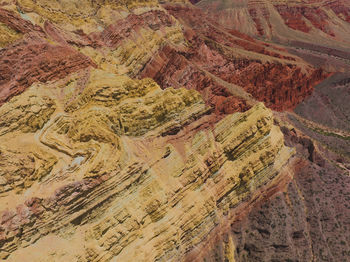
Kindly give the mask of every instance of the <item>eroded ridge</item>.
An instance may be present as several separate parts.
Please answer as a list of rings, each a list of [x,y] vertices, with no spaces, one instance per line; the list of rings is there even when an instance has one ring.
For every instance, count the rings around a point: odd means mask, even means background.
[[[261,104],[257,104],[247,112],[229,115],[218,122],[214,121],[211,129],[203,130],[199,127],[211,119],[211,110],[203,101],[197,92],[184,89],[162,89],[151,79],[136,80],[95,70],[90,73],[85,89],[72,99],[71,95],[75,94],[79,76],[49,85],[35,85],[0,109],[3,115],[8,106],[15,107],[27,101],[21,108],[29,108],[34,101],[42,101],[42,106],[34,118],[25,110],[20,113],[7,115],[7,122],[18,124],[1,125],[1,165],[17,173],[19,177],[27,177],[24,184],[14,177],[8,177],[6,172],[1,174],[2,183],[10,186],[1,195],[1,205],[7,207],[1,211],[1,257],[13,262],[23,257],[35,259],[49,257],[56,261],[71,259],[75,261],[108,261],[113,258],[124,261],[142,261],[159,260],[164,261],[184,259],[187,253],[194,248],[203,244],[213,230],[230,216],[231,209],[249,201],[258,189],[274,180],[293,153],[292,149],[284,146],[283,136],[278,127],[274,125],[271,111]],[[68,85],[72,89],[62,97],[62,92]],[[25,141],[18,140],[18,136],[26,136]],[[49,249],[44,248],[48,240],[51,244]],[[23,121],[15,122],[19,116]]]

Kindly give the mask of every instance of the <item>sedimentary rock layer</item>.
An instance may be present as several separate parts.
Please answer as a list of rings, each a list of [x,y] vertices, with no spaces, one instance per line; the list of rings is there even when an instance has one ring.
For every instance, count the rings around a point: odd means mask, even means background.
[[[0,28],[5,31],[6,35],[1,37],[7,38],[1,41],[4,48],[0,50],[0,106],[14,96],[22,92],[36,82],[45,82],[59,79],[88,66],[94,66],[93,62],[87,57],[78,52],[69,46],[63,45],[58,45],[51,43],[44,38],[45,34],[41,27],[33,24],[29,21],[22,18],[17,13],[0,8]]]
[[[23,42],[19,42],[4,49],[0,50],[0,55],[2,58],[0,61],[0,72],[1,76],[0,83],[0,105],[9,100],[9,98],[22,92],[36,82],[45,82],[62,78],[73,72],[89,66],[93,66],[93,62],[88,58],[69,47],[65,46],[58,46],[50,44],[45,41],[37,40],[23,40]]]
[[[265,102],[269,107],[278,110],[291,109],[311,93],[314,85],[328,75],[292,55],[282,48],[254,40],[248,36],[233,30],[228,30],[208,17],[199,9],[187,4],[172,3],[160,6],[156,3],[148,2],[142,11],[130,11],[121,6],[116,6],[112,3],[107,4],[82,2],[88,9],[78,15],[75,5],[64,7],[61,15],[55,11],[57,7],[47,3],[36,4],[29,1],[18,1],[17,11],[2,9],[0,15],[2,23],[19,34],[18,37],[6,31],[12,41],[22,37],[23,39],[1,50],[6,58],[1,61],[0,68],[4,74],[1,103],[22,91],[36,81],[44,82],[63,77],[82,68],[97,66],[112,73],[126,74],[132,77],[153,77],[162,88],[183,86],[201,92],[207,104],[213,107],[218,114],[229,113],[248,110],[254,102],[247,93],[251,94],[256,100]],[[15,66],[16,74],[8,75],[10,64]],[[98,13],[97,17],[87,18],[94,12]],[[111,6],[111,11],[107,12],[106,7]],[[58,7],[63,4],[57,1]],[[41,72],[43,67],[48,68]],[[41,61],[39,66],[36,61]]]
[[[210,232],[229,217],[231,208],[246,203],[260,187],[275,179],[283,166],[287,164],[293,150],[284,146],[282,133],[273,123],[273,114],[260,103],[248,111],[227,116],[217,123],[213,122],[213,130],[201,130],[200,126],[211,119],[210,112],[198,93],[181,88],[161,90],[155,82],[148,79],[135,81],[127,77],[113,75],[98,70],[90,72],[84,91],[79,91],[79,79],[84,76],[79,74],[51,85],[37,84],[0,108],[2,115],[6,115],[5,124],[1,124],[1,166],[6,168],[1,174],[1,182],[6,188],[1,194],[1,227],[1,258],[16,261],[24,257],[39,261],[38,257],[49,257],[56,261],[71,259],[75,261],[108,261],[113,258],[124,261],[178,261],[184,258],[189,251],[198,246],[210,236]],[[46,241],[50,241],[50,251],[44,248]],[[67,250],[64,243],[70,242],[71,247]],[[15,172],[17,176],[8,176],[8,172]],[[7,110],[16,107],[16,113]],[[18,137],[27,137],[22,142]]]
[[[335,41],[339,47],[342,46],[346,48],[350,40],[349,35],[349,4],[347,0],[327,1],[322,0],[312,1],[286,1],[264,0],[223,1],[222,1],[201,0],[197,5],[226,28],[230,28],[242,31],[248,34],[270,39],[277,39],[284,42],[297,39],[305,41],[313,44],[317,38],[319,42],[333,46]]]
[[[270,196],[251,205],[251,209],[234,222],[210,244],[197,255],[201,260],[212,261],[258,261],[283,260],[308,261],[312,260],[321,261],[346,261],[349,256],[349,234],[347,234],[350,215],[350,209],[348,204],[349,192],[349,165],[345,155],[336,154],[321,147],[315,141],[300,133],[300,131],[291,126],[281,126],[286,139],[284,143],[297,149],[297,157],[290,170],[293,174],[290,179],[279,184],[279,190]]]
[[[194,71],[201,69],[227,82],[241,87],[259,101],[263,101],[270,107],[276,110],[283,110],[292,108],[306,97],[311,94],[314,85],[327,76],[321,69],[316,70],[305,64],[301,65],[296,58],[273,46],[266,46],[234,31],[226,31],[216,23],[209,18],[203,21],[203,12],[194,8],[177,5],[168,5],[164,7],[175,17],[186,23],[187,27],[192,29],[185,32],[185,36],[192,48],[190,53],[186,55],[182,53],[173,56],[174,51],[167,49],[165,54],[158,54],[166,59],[165,63],[156,57],[152,60],[150,65],[145,67],[146,75],[153,77],[163,86],[176,85],[179,81],[190,82],[184,79],[197,79],[187,84],[193,86],[192,82],[197,84],[199,72],[195,75]],[[195,89],[200,90],[213,85],[203,74],[199,82],[203,84]],[[214,86],[212,93],[219,91],[224,94],[225,89]],[[150,71],[159,72],[159,77]],[[189,66],[192,62],[196,66]],[[211,94],[206,91],[210,98]]]
[[[330,75],[312,59],[305,53],[305,60],[298,56],[308,46],[316,52],[335,49],[326,46],[300,42],[300,36],[312,35],[316,29],[328,40],[344,32],[338,19],[339,31],[325,18],[331,16],[327,7],[304,7],[301,11],[296,3],[290,6],[280,2],[281,8],[270,1],[249,1],[248,9],[238,15],[239,19],[246,19],[247,33],[225,25],[213,14],[209,14],[186,1],[129,0],[125,1],[61,1],[5,0],[0,4],[0,259],[8,261],[186,261],[219,259],[228,261],[256,259],[296,258],[322,257],[320,251],[327,241],[317,242],[317,238],[326,236],[335,241],[334,235],[315,230],[318,225],[335,225],[315,222],[323,213],[313,213],[312,223],[304,210],[313,208],[306,176],[319,179],[315,186],[321,186],[322,169],[330,173],[349,169],[345,158],[332,155],[315,141],[322,133],[335,135],[336,139],[323,139],[332,151],[347,134],[308,123],[302,109],[318,92],[309,99],[315,85]],[[286,40],[293,36],[294,49],[254,39],[255,35]],[[254,234],[256,213],[271,214],[276,229],[264,224]],[[346,64],[348,52],[340,48],[331,53]],[[294,109],[302,100],[300,115],[274,112]],[[331,5],[339,20],[345,21],[346,12]],[[274,209],[275,205],[283,208],[285,227]],[[341,253],[349,251],[338,243],[328,243]],[[291,11],[286,24],[281,16],[287,6]],[[276,20],[289,33],[281,37]],[[237,9],[248,1],[232,1]],[[343,125],[347,118],[334,109]],[[327,251],[326,258],[344,258]],[[304,30],[299,30],[300,21],[306,21]],[[338,213],[345,205],[328,211]],[[346,143],[337,149],[343,152],[348,147]],[[282,191],[285,199],[275,201]],[[319,10],[320,17],[315,17],[313,10]],[[345,214],[341,224],[345,225],[348,218]],[[304,136],[287,122],[302,130]],[[337,187],[332,185],[327,192]]]

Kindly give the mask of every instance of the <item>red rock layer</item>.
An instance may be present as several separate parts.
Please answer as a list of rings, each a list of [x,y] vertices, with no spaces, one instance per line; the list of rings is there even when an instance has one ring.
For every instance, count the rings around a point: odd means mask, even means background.
[[[327,34],[334,37],[335,35],[334,33],[329,27],[327,20],[329,20],[329,18],[327,14],[322,10],[318,8],[309,8],[311,9],[307,9],[307,11],[304,11],[304,15],[313,25],[313,26]]]
[[[346,2],[346,0],[344,1],[328,1],[326,4],[326,6],[332,9],[338,16],[340,18],[349,23],[350,23],[350,9],[349,2]]]
[[[0,8],[0,22],[1,22],[5,24],[12,29],[23,34],[31,32],[36,32],[43,33],[41,27],[34,25],[30,22],[21,18],[17,15],[7,10]]]
[[[72,48],[64,46],[51,45],[44,41],[28,39],[7,48],[0,50],[0,55],[2,59],[0,61],[0,105],[7,101],[12,97],[22,92],[36,82],[45,82],[62,78],[81,69],[93,65],[90,59],[86,57]]]
[[[36,82],[45,82],[62,78],[83,68],[90,66],[94,66],[93,62],[87,57],[83,55],[68,45],[53,45],[44,40],[45,34],[41,27],[35,26],[28,21],[21,18],[9,11],[0,9],[0,21],[18,32],[25,34],[23,39],[5,48],[0,50],[0,106],[14,96],[19,94]]]
[[[266,6],[263,2],[258,1],[250,2],[252,1],[248,2],[248,9],[249,13],[255,24],[257,29],[258,35],[262,36],[266,34],[266,33],[262,25],[262,20],[264,20],[268,25],[271,32],[272,28],[270,21],[270,14]]]
[[[332,36],[336,36],[329,27],[327,22],[329,18],[327,14],[321,9],[317,7],[299,6],[275,5],[276,8],[284,20],[286,25],[295,30],[298,30],[306,33],[310,32],[311,28],[307,25],[304,19],[306,19],[310,21],[314,27]]]
[[[141,73],[140,77],[151,77],[163,88],[173,87],[177,88],[184,87],[188,89],[194,89],[200,92],[207,103],[214,108],[217,114],[228,114],[239,111],[246,111],[249,107],[244,100],[233,96],[225,87],[219,84],[188,60],[188,59],[173,48],[169,46],[166,46],[158,52],[147,65]]]
[[[288,109],[293,108],[313,92],[313,86],[321,81],[324,77],[323,71],[321,69],[314,71],[309,75],[301,72],[300,68],[294,65],[290,65],[286,66],[278,63],[267,63],[263,64],[257,61],[258,62],[252,62],[247,66],[240,67],[240,74],[231,74],[226,71],[220,69],[215,73],[227,81],[245,87],[245,90],[261,101],[265,102],[271,108],[275,110],[282,111]],[[238,69],[240,63],[245,64],[239,60],[235,63],[238,63]]]
[[[265,32],[261,24],[261,22],[258,16],[257,11],[255,8],[250,8],[249,11],[249,13],[253,20],[256,26],[256,27],[258,34],[258,35],[262,36],[266,33]]]
[[[283,5],[277,5],[274,7],[276,7],[279,13],[284,20],[286,25],[291,28],[295,30],[298,30],[303,32],[308,33],[311,29],[306,23],[303,19],[302,10],[300,7],[297,7],[291,8],[287,6]]]
[[[263,101],[271,108],[278,110],[284,110],[293,108],[312,92],[313,86],[326,77],[322,70],[313,70],[303,73],[298,66],[290,64],[284,65],[271,59],[271,62],[263,62],[257,59],[242,58],[238,58],[231,50],[243,49],[252,52],[283,59],[293,61],[295,58],[280,54],[278,49],[266,49],[263,44],[245,39],[240,38],[231,31],[227,31],[208,18],[204,19],[205,15],[198,9],[186,7],[178,5],[168,5],[164,7],[174,16],[184,22],[190,29],[186,30],[185,35],[191,46],[187,53],[181,53],[182,57],[166,54],[160,55],[166,58],[166,66],[161,66],[163,62],[159,60],[156,63],[153,59],[144,69],[142,76],[147,76],[154,77],[159,84],[164,87],[172,85],[176,86],[180,85],[191,86],[196,85],[195,89],[200,90],[205,90],[213,84],[203,76],[198,82],[198,74],[194,77],[195,67],[200,68],[227,82],[241,86],[258,100]],[[184,65],[185,58],[194,65],[187,68]],[[211,97],[214,93],[209,93],[211,94],[203,97]],[[214,86],[211,90],[218,89]]]
[[[132,32],[144,27],[149,27],[154,30],[162,29],[162,27],[174,25],[175,21],[169,15],[162,11],[157,10],[153,11],[146,12],[140,15],[131,14],[126,18],[120,21],[119,20],[117,24],[113,24],[106,28],[101,34],[93,35],[94,36],[102,41],[107,47],[115,48],[118,44],[122,40],[129,37],[132,33]]]

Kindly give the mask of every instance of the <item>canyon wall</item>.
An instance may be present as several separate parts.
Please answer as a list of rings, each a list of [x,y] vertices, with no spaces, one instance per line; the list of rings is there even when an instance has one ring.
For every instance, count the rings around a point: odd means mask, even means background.
[[[67,78],[55,84],[37,84],[1,107],[1,113],[4,117],[1,124],[1,179],[3,187],[0,206],[7,207],[1,214],[1,257],[10,261],[50,259],[57,261],[108,261],[113,258],[124,261],[178,261],[208,238],[213,230],[234,215],[230,210],[234,207],[242,208],[258,197],[257,192],[263,187],[270,187],[279,176],[295,150],[285,147],[282,132],[274,125],[272,112],[260,103],[244,113],[236,113],[225,117],[217,123],[212,122],[212,129],[202,129],[214,118],[197,91],[169,88],[163,91],[152,79],[132,80],[128,77],[118,76],[98,70],[91,70],[85,89],[80,93],[78,83],[85,74]],[[45,248],[48,240],[51,248]],[[72,100],[72,93],[78,93]]]
[[[339,92],[330,92],[327,84],[339,75],[334,72],[346,69],[348,53],[341,44],[337,50],[325,44],[299,41],[306,34],[313,38],[316,28],[325,39],[332,39],[347,31],[342,29],[336,30],[327,19],[331,16],[341,29],[347,19],[348,12],[340,5],[330,4],[316,9],[316,3],[301,9],[297,3],[258,1],[211,2],[220,12],[209,13],[205,8],[207,1],[158,1],[154,0],[92,1],[2,0],[0,6],[0,257],[4,261],[269,261],[345,260],[348,255],[348,179],[348,136],[345,112],[348,108],[336,109],[341,95],[346,100],[348,78],[337,81],[335,87]],[[310,117],[315,99],[325,102],[330,93],[334,95],[315,118]],[[322,119],[322,112],[337,115],[337,122],[330,124]],[[328,67],[322,66],[323,56],[331,49],[333,54]],[[286,40],[293,39],[296,49],[281,44]],[[320,84],[326,86],[327,91],[313,88]],[[336,42],[347,44],[345,35]],[[340,122],[344,130],[336,130],[335,125]],[[279,41],[263,41],[277,36]]]
[[[349,3],[347,0],[325,1],[327,0],[293,1],[257,0],[225,1],[219,0],[214,1],[208,0],[203,0],[196,3],[199,7],[211,17],[226,28],[238,30],[250,35],[269,40],[281,42],[285,44],[297,39],[304,42],[311,43],[321,43],[336,48],[347,49],[350,41],[349,17],[350,11]]]

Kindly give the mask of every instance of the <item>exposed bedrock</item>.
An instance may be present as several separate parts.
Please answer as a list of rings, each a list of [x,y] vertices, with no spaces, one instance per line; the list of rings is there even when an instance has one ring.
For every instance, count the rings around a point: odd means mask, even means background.
[[[343,174],[350,170],[347,158],[349,135],[334,128],[340,124],[347,127],[348,107],[338,108],[348,97],[349,76],[327,78],[330,74],[316,67],[325,60],[312,58],[318,53],[336,49],[300,42],[299,35],[318,33],[333,40],[327,32],[331,23],[320,24],[318,20],[333,15],[328,9],[318,13],[305,9],[303,18],[298,16],[299,8],[293,11],[288,21],[295,25],[301,19],[310,29],[309,33],[288,27],[275,7],[266,1],[224,1],[224,7],[249,8],[233,17],[250,23],[239,32],[237,28],[224,26],[218,15],[212,16],[185,0],[168,1],[144,0],[109,1],[70,0],[2,0],[0,6],[0,261],[75,261],[80,262],[129,261],[264,261],[343,260],[349,252],[348,237],[345,233],[349,231],[348,195],[349,179]],[[277,31],[276,20],[287,33],[296,34],[294,47],[287,47],[260,39]],[[346,64],[348,53],[340,49],[329,54]],[[334,89],[312,91],[320,81],[334,83]],[[324,114],[338,116],[331,123],[323,119]],[[317,115],[310,109],[313,104],[319,105]],[[340,29],[345,20],[337,16]],[[335,36],[342,32],[332,27]],[[301,52],[308,59],[298,57]],[[333,13],[345,15],[341,10]]]
[[[238,30],[249,35],[265,39],[269,39],[275,42],[281,42],[288,45],[289,42],[297,39],[309,43],[321,43],[327,46],[336,46],[347,49],[350,41],[349,32],[350,10],[348,0],[326,1],[328,0],[292,1],[260,0],[226,1],[220,0],[203,0],[196,4],[213,19],[226,28]]]
[[[91,60],[80,53],[69,47],[53,45],[39,39],[37,40],[25,39],[23,41],[1,50],[0,51],[1,60],[0,61],[0,105],[7,101],[12,97],[22,92],[36,82],[45,82],[60,79],[83,68],[94,65]]]
[[[282,126],[282,130],[285,136],[285,143],[297,148],[297,157],[293,165],[293,177],[271,196],[252,205],[250,210],[236,221],[232,222],[229,227],[204,249],[197,254],[200,258],[206,261],[308,261],[312,260],[321,261],[347,261],[350,254],[350,250],[347,244],[350,240],[349,235],[344,233],[349,231],[350,207],[348,203],[350,193],[349,189],[350,179],[348,174],[350,165],[347,159],[339,160],[339,156],[321,147],[311,139],[303,135],[293,127]]]
[[[196,65],[188,60],[185,56],[169,46],[166,46],[158,52],[147,65],[141,74],[141,77],[152,77],[162,88],[174,87],[178,88],[183,87],[190,89],[196,90],[200,92],[209,105],[213,107],[218,114],[228,114],[239,111],[241,112],[246,111],[249,107],[244,99],[235,97],[228,89],[208,75]]]
[[[8,32],[12,32],[14,36],[13,42],[7,42],[3,49],[0,50],[0,106],[14,96],[19,94],[36,82],[45,82],[60,79],[72,73],[89,66],[95,66],[91,60],[68,45],[58,45],[50,43],[44,38],[46,36],[40,26],[35,26],[29,21],[23,19],[14,13],[0,8],[0,21]],[[2,28],[0,23],[0,30]]]
[[[246,35],[234,30],[227,30],[208,17],[199,9],[189,5],[179,4],[166,4],[163,9],[147,10],[138,14],[131,13],[114,23],[106,23],[103,31],[86,33],[82,30],[69,31],[66,27],[60,28],[61,23],[57,24],[47,21],[41,23],[42,28],[8,11],[3,11],[3,20],[6,18],[8,28],[24,35],[22,39],[1,50],[3,58],[0,65],[0,70],[4,72],[1,81],[2,85],[1,98],[2,103],[37,81],[43,82],[61,78],[80,69],[91,66],[96,66],[114,73],[143,77],[153,77],[163,88],[184,86],[201,92],[207,104],[211,105],[218,114],[247,110],[253,103],[246,92],[250,93],[256,100],[265,102],[268,107],[279,111],[293,108],[311,94],[314,85],[326,77],[326,73],[312,67],[282,48],[254,40]],[[58,46],[47,42],[46,37],[56,41]],[[47,16],[46,11],[37,9],[38,13]],[[9,75],[9,64],[14,67],[11,71],[16,73]],[[71,18],[74,25],[80,18]],[[25,30],[16,25],[22,24],[26,25]],[[180,27],[179,21],[185,25]]]
[[[0,165],[18,175],[10,177],[7,172],[1,173],[1,183],[6,185],[6,191],[1,193],[1,213],[0,235],[1,257],[13,261],[26,257],[33,259],[38,256],[65,261],[69,258],[73,261],[109,261],[113,259],[124,261],[177,261],[185,259],[187,253],[206,242],[214,229],[229,219],[233,207],[244,206],[257,197],[260,187],[268,187],[280,179],[280,174],[295,150],[285,146],[282,133],[274,123],[272,112],[260,103],[244,113],[229,114],[218,122],[214,121],[211,129],[202,130],[201,126],[211,121],[210,109],[204,102],[197,91],[182,88],[161,90],[155,82],[149,79],[136,80],[96,70],[90,72],[86,88],[71,101],[70,95],[62,96],[62,90],[68,86],[73,89],[79,78],[70,78],[56,83],[35,85],[0,108],[1,114],[7,113],[8,107],[18,108],[16,114],[6,114],[7,122],[14,123],[9,126],[0,125],[1,152]],[[37,119],[26,108],[35,107],[38,102],[43,105],[37,109]],[[13,136],[14,130],[28,138],[22,141]],[[72,245],[67,250],[64,245],[66,240]],[[50,249],[42,248],[49,239]],[[20,183],[22,177],[26,177],[25,183]],[[13,195],[14,191],[22,194]]]
[[[228,88],[218,85],[213,77],[208,76],[207,72],[227,82],[241,87],[256,99],[264,102],[271,108],[279,111],[293,108],[311,94],[314,86],[328,75],[320,69],[315,69],[309,66],[302,66],[295,64],[296,58],[272,46],[267,47],[247,37],[242,39],[242,34],[238,34],[234,31],[226,31],[209,18],[203,21],[204,14],[198,9],[179,5],[166,5],[165,8],[178,19],[185,22],[189,29],[185,30],[185,36],[190,45],[188,51],[177,50],[170,47],[166,47],[160,50],[143,69],[141,76],[152,76],[163,87],[184,85],[197,90],[207,90],[203,98],[214,102],[213,95],[218,95],[217,92],[230,93]],[[247,57],[237,54],[237,49],[243,53],[247,52]],[[262,55],[261,60],[252,57],[257,56]],[[245,108],[238,103],[237,109]]]

